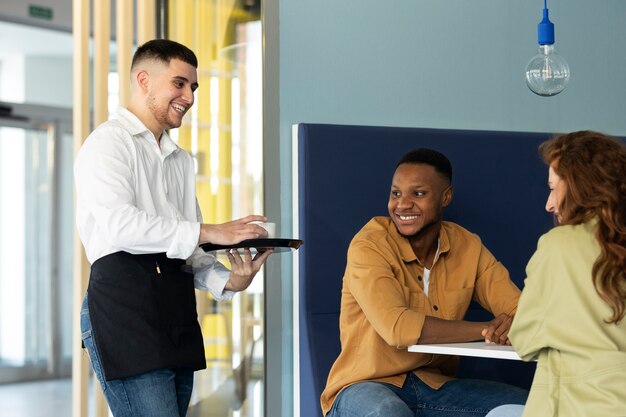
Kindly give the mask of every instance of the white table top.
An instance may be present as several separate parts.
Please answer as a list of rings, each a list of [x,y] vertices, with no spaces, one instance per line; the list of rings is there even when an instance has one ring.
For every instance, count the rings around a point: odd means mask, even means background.
[[[511,346],[491,344],[487,344],[483,341],[478,342],[441,344],[424,344],[412,345],[408,347],[408,351],[413,352],[467,356],[516,360],[522,360]]]

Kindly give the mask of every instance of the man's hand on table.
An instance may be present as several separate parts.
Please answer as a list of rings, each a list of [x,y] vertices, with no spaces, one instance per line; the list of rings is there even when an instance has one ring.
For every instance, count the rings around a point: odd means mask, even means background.
[[[498,316],[491,321],[486,328],[482,330],[481,334],[484,338],[486,343],[493,343],[501,345],[511,345],[508,335],[512,322],[513,317],[503,313]]]

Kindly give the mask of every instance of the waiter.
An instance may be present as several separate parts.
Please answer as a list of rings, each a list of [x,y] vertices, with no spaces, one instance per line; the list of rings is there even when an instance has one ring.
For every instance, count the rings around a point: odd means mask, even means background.
[[[245,290],[272,251],[259,252],[253,257],[248,249],[228,251],[231,271],[219,263],[213,254],[204,253],[197,245],[208,242],[224,245],[235,244],[243,240],[268,236],[263,228],[250,222],[267,220],[264,216],[252,215],[222,224],[203,224],[195,193],[195,172],[192,157],[172,141],[166,130],[179,127],[184,116],[194,103],[194,92],[197,88],[197,58],[190,49],[174,41],[159,39],[142,44],[134,54],[131,69],[131,96],[128,108],[119,108],[112,118],[95,129],[86,140],[78,154],[74,169],[77,194],[77,228],[91,266],[89,285],[81,312],[81,327],[83,343],[89,354],[92,366],[114,416],[180,417],[186,415],[193,385],[193,371],[206,368],[201,330],[197,318],[194,288],[210,291],[217,300],[230,300],[235,292]]]

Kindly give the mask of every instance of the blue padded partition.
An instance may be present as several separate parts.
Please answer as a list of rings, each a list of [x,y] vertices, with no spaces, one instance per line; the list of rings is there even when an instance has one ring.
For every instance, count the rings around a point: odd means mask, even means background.
[[[298,223],[299,236],[305,243],[299,250],[299,326],[300,415],[304,417],[321,416],[319,398],[331,366],[340,351],[338,324],[342,281],[348,245],[355,234],[373,215],[387,215],[387,203],[390,183],[396,163],[405,152],[417,147],[431,147],[448,155],[453,167],[454,200],[444,213],[445,218],[458,223],[480,235],[487,248],[508,268],[515,283],[522,288],[525,266],[536,247],[537,239],[552,226],[552,218],[544,209],[547,194],[547,169],[538,156],[537,146],[551,135],[546,133],[496,132],[308,124],[299,124],[294,149],[297,153]],[[534,364],[503,360],[462,358],[458,376],[498,380],[529,388],[534,372]],[[466,317],[471,320],[489,320],[491,316],[474,303]]]

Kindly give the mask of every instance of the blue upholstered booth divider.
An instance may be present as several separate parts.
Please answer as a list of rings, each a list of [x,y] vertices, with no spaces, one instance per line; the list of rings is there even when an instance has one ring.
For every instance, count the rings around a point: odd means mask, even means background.
[[[348,246],[352,237],[374,215],[385,215],[391,178],[397,161],[407,151],[417,147],[434,148],[446,154],[452,162],[453,172],[454,201],[444,214],[446,219],[453,221],[480,235],[487,248],[508,268],[515,283],[522,289],[525,265],[536,248],[537,239],[552,226],[552,218],[544,209],[547,193],[547,169],[538,156],[537,146],[551,135],[542,133],[496,132],[308,124],[299,124],[294,144],[297,197],[297,229],[305,244],[298,250],[299,328],[300,414],[304,417],[320,416],[319,396],[325,385],[328,372],[340,350],[338,323],[342,280]],[[462,358],[459,376],[498,380],[529,388],[534,372],[534,364],[503,360]],[[487,320],[492,317],[479,306],[472,304],[467,319]]]

